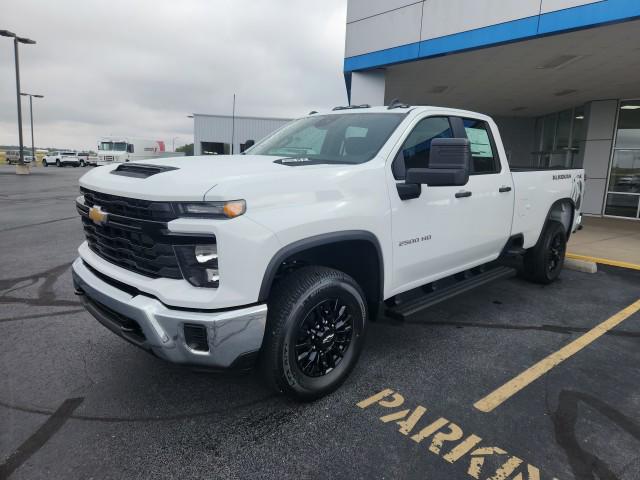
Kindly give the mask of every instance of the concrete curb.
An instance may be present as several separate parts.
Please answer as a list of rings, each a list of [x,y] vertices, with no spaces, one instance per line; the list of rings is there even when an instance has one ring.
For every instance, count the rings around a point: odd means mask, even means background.
[[[566,258],[570,259],[587,261],[612,266],[629,269],[640,270],[640,264],[636,264],[617,260],[607,259],[576,254],[570,253],[569,252],[566,254]]]
[[[570,258],[565,259],[564,267],[571,270],[592,274],[597,273],[598,268],[596,263],[591,261],[582,260]]]

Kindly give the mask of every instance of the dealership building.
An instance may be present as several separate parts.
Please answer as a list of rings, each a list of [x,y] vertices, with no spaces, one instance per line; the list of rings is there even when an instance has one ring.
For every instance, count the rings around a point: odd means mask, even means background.
[[[546,167],[583,167],[588,179],[583,208],[587,214],[640,219],[640,0],[424,0],[348,0],[344,69],[346,84],[351,104],[388,104],[396,98],[408,104],[446,106],[478,111],[492,115],[500,127],[510,163],[515,166]]]
[[[257,141],[265,137],[290,121],[291,119],[266,117],[234,116],[199,114],[193,113],[194,125],[194,155],[210,155],[239,153],[244,151],[247,140]]]

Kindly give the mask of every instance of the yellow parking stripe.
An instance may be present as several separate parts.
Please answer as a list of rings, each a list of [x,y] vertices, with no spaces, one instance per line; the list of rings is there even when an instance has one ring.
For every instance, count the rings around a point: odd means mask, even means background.
[[[475,408],[483,412],[490,412],[514,395],[562,362],[578,352],[640,310],[640,299],[611,317],[569,344],[545,358],[474,404]]]
[[[632,263],[614,260],[582,255],[567,253],[565,257],[577,260],[582,260],[589,261],[601,264],[637,270],[640,270],[640,265]]]

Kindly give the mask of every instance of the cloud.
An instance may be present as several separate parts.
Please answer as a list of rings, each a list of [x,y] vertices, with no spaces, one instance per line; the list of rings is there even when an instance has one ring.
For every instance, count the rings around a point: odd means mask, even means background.
[[[185,116],[191,113],[231,114],[232,94],[237,93],[237,115],[296,117],[312,110],[346,103],[342,65],[345,32],[346,0],[181,0],[136,0],[69,0],[53,2],[46,0],[3,0],[2,27],[38,41],[38,45],[20,45],[20,61],[23,91],[43,94],[46,98],[34,100],[36,145],[83,149],[95,147],[98,136],[124,134],[169,140],[178,135],[177,145],[193,141],[192,121]],[[12,41],[0,37],[0,144],[17,144],[15,85]],[[25,139],[28,135],[28,101],[23,101]]]

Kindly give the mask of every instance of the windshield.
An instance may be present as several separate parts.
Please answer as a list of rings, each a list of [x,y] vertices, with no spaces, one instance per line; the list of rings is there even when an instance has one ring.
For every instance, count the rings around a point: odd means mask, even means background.
[[[127,149],[127,143],[125,142],[101,142],[99,146],[99,150],[106,151],[126,151]]]
[[[308,117],[294,121],[245,152],[251,154],[310,159],[323,163],[344,163],[355,164],[367,162],[375,156],[405,115],[396,113],[354,113],[348,114],[323,115]]]

